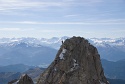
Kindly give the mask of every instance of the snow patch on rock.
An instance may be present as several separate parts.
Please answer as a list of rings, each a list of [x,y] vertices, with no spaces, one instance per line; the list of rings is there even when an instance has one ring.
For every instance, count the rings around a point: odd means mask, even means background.
[[[59,56],[61,58],[59,59],[64,59],[64,52],[65,54],[67,50],[63,48],[63,49]]]
[[[73,71],[78,68],[79,64],[77,63],[76,59],[73,59],[73,63],[74,61],[73,66],[70,70],[71,71]]]

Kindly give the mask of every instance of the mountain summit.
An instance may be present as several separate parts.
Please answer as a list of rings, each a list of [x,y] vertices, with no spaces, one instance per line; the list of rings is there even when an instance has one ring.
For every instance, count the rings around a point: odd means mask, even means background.
[[[59,50],[54,61],[51,64],[41,75],[37,83],[38,84],[109,84],[109,83],[104,75],[104,74],[100,59],[100,55],[98,53],[97,49],[93,46],[85,39],[81,37],[73,37],[69,39],[64,40],[66,41],[64,42],[62,42],[61,48]]]

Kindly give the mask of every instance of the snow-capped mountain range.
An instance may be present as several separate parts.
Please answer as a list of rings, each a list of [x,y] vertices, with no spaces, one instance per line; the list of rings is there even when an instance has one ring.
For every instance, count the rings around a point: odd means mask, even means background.
[[[101,46],[106,47],[107,45],[112,46],[125,46],[125,38],[114,38],[116,39],[108,38],[91,38],[88,40],[91,40],[93,44],[97,46]]]
[[[114,38],[116,39],[108,38],[88,38],[89,42],[95,46],[96,46],[98,50],[101,57],[101,58],[106,59],[112,61],[116,61],[120,60],[125,59],[125,38]],[[2,49],[5,47],[8,48],[12,47],[11,48],[16,46],[17,48],[18,44],[20,46],[26,46],[23,48],[28,47],[32,47],[36,48],[40,47],[45,46],[49,48],[53,48],[57,50],[58,50],[60,46],[65,39],[70,38],[70,37],[65,36],[63,37],[54,37],[49,39],[45,38],[38,38],[40,39],[36,38],[0,38],[0,50],[3,51]]]
[[[31,45],[34,46],[40,46],[38,45],[48,46],[53,48],[58,49],[62,42],[63,41],[68,38],[71,38],[66,36],[65,36],[63,37],[54,37],[49,39],[45,38],[38,38],[40,39],[36,38],[23,38],[25,37],[21,38],[0,38],[0,46],[12,46],[17,45],[21,43],[25,43],[31,46]],[[121,46],[121,47],[125,46],[125,38],[114,38],[116,39],[108,38],[88,38],[89,42],[96,46],[106,47],[111,46]]]
[[[57,38],[59,37],[54,37],[49,39],[45,38],[39,38],[41,39],[35,38],[28,38],[30,37],[26,38],[0,38],[0,47],[8,47],[6,46],[10,47],[8,46],[12,47],[10,46],[15,46],[21,43],[24,43],[28,45],[29,46],[34,46],[39,47],[40,45],[44,46],[48,46],[53,48],[58,49],[61,44],[61,41],[63,41],[69,37],[63,36],[65,37]]]

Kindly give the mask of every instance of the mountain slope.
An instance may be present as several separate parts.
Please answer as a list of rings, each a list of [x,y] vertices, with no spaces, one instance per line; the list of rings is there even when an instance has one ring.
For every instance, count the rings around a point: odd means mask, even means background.
[[[31,68],[34,68],[34,66],[30,66],[22,64],[15,64],[13,65],[1,66],[0,68],[0,72],[22,72],[26,71]]]
[[[112,61],[116,61],[120,60],[125,59],[125,51],[123,51],[120,49],[119,49],[118,45],[117,47],[113,46],[108,45],[110,46],[107,47],[97,46],[97,48],[99,51],[99,53],[102,59],[104,59]]]
[[[6,84],[10,81],[16,78],[17,79],[20,77],[21,73],[17,72],[4,72],[0,73],[0,84]]]
[[[124,76],[125,70],[125,61],[123,60],[115,62],[113,62],[102,59],[102,65],[104,69],[106,77],[108,78],[115,79],[121,79],[125,80],[125,74]]]
[[[30,78],[31,77],[34,82],[35,83],[36,83],[41,73],[43,73],[43,71],[47,68],[43,68],[35,67],[36,68],[32,68],[24,72],[23,74],[27,74]]]
[[[32,46],[25,43],[20,43],[20,44],[13,46],[7,47],[9,46],[0,47],[0,52],[2,52],[0,55],[0,64],[3,65],[15,64],[19,64],[34,65],[49,64],[53,61],[51,60],[55,58],[54,57],[57,51],[54,49],[48,47],[42,46],[38,45],[40,46]],[[1,51],[4,50],[4,52]]]
[[[125,84],[125,80],[117,79],[109,79],[107,80],[111,83],[109,84]]]

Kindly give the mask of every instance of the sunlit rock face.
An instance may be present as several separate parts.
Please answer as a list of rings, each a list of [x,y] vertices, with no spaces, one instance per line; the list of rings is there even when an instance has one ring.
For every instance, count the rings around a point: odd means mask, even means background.
[[[38,80],[37,84],[109,84],[107,80],[104,75],[103,69],[101,64],[100,57],[96,48],[92,45],[85,39],[81,37],[73,37],[69,39],[64,40],[66,41],[64,42],[62,42],[62,44],[57,54],[55,59],[47,69],[43,72]]]

